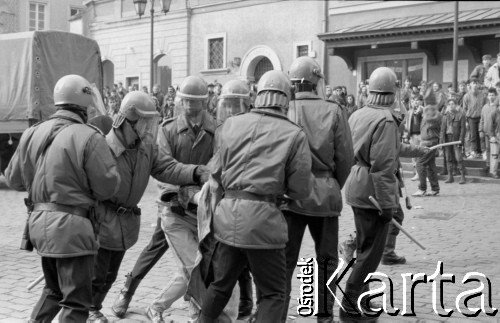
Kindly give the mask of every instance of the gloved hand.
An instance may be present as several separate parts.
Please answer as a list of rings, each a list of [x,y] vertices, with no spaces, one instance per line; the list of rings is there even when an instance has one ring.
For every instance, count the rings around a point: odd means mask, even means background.
[[[194,173],[195,181],[196,181],[200,183],[202,185],[207,182],[209,178],[210,172],[208,167],[204,165],[199,165],[195,170],[195,175]]]
[[[380,216],[383,222],[386,223],[390,222],[391,221],[393,217],[394,211],[393,209],[382,209],[382,212]]]

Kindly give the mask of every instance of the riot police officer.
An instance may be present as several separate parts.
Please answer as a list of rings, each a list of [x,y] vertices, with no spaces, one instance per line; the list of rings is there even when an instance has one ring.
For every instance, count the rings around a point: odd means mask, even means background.
[[[115,161],[110,152],[103,134],[95,127],[84,124],[87,120],[87,108],[92,102],[91,84],[79,75],[66,75],[57,82],[54,89],[54,100],[57,112],[46,121],[27,129],[22,136],[17,150],[6,172],[6,178],[10,187],[22,191],[26,190],[33,205],[29,221],[29,230],[32,243],[42,257],[42,267],[46,283],[40,299],[32,312],[30,322],[51,322],[61,309],[60,322],[83,322],[87,320],[92,297],[92,280],[94,257],[98,250],[97,229],[97,221],[93,210],[96,200],[106,200],[112,197],[119,187],[120,180]]]
[[[338,241],[338,221],[342,208],[342,200],[341,191],[353,162],[353,152],[351,134],[345,113],[338,104],[322,100],[317,93],[319,81],[322,77],[319,65],[315,60],[309,57],[299,57],[291,65],[289,72],[295,93],[295,99],[289,103],[288,118],[302,127],[307,137],[312,156],[312,172],[314,177],[312,194],[305,200],[291,202],[283,207],[288,226],[288,241],[286,249],[287,273],[287,304],[290,298],[292,276],[298,260],[301,244],[306,227],[308,227],[314,241],[318,266],[318,277],[320,289],[318,291],[318,322],[333,322],[333,308],[334,300],[325,283],[336,269],[338,261],[337,245]],[[286,320],[288,305],[283,314],[282,321]]]
[[[291,95],[289,78],[282,72],[273,70],[264,74],[259,81],[255,108],[248,113],[231,117],[224,122],[217,138],[217,167],[212,172],[213,177],[223,187],[224,195],[217,207],[213,221],[214,234],[219,243],[214,252],[214,281],[210,284],[202,305],[201,322],[215,322],[226,305],[242,271],[248,264],[260,292],[258,312],[256,316],[256,322],[278,322],[284,309],[285,301],[286,262],[284,248],[288,239],[286,222],[277,205],[277,197],[284,194],[293,199],[305,199],[311,193],[311,159],[306,137],[302,129],[288,120],[285,115]]]

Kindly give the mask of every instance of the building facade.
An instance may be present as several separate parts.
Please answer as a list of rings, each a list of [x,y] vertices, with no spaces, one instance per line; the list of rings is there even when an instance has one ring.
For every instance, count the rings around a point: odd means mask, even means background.
[[[24,32],[28,31],[45,30],[53,30],[70,31],[70,21],[76,17],[80,16],[85,7],[81,0],[0,0],[0,33]]]
[[[154,28],[154,81],[165,91],[168,85],[178,85],[187,75],[199,75],[209,82],[216,82],[224,83],[228,80],[237,78],[256,82],[264,72],[273,69],[287,71],[294,58],[303,55],[310,55],[323,64],[325,45],[316,35],[326,31],[327,7],[323,1],[242,0],[174,0],[167,15],[162,14],[156,0]],[[135,11],[132,0],[94,0],[85,2],[87,9],[84,25],[89,27],[83,33],[96,40],[100,46],[104,66],[105,84],[110,86],[114,83],[122,82],[126,86],[136,84],[140,87],[149,86],[150,72],[150,1],[145,14],[140,20]]]
[[[415,86],[422,80],[439,82],[446,86],[452,82],[452,75],[454,2],[433,1],[330,1],[328,32],[320,34],[319,38],[327,45],[329,57],[328,75],[332,84],[345,84],[351,93],[357,91],[357,84],[369,78],[372,71],[379,66],[387,66],[394,70],[401,81],[408,77]],[[480,64],[483,55],[490,54],[494,64],[500,49],[500,2],[478,1],[459,1],[459,25],[458,82],[467,80],[474,67]]]

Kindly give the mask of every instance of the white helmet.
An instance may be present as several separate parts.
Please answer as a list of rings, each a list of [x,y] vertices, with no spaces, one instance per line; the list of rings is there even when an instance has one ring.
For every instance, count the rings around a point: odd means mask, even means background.
[[[90,83],[84,78],[81,76],[72,74],[64,76],[58,80],[54,88],[54,104],[57,105],[72,104],[86,109],[92,102],[92,92]]]

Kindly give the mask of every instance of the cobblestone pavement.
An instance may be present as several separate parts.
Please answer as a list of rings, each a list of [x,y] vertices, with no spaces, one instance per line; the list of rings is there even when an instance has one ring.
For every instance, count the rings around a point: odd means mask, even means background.
[[[390,317],[384,314],[379,321],[386,322],[410,321],[427,322],[442,321],[465,322],[469,321],[500,322],[500,314],[492,318],[483,314],[476,318],[468,318],[457,312],[454,300],[460,292],[477,287],[477,283],[462,284],[462,280],[466,272],[478,271],[485,274],[491,280],[491,295],[494,307],[500,308],[500,231],[498,218],[500,214],[500,184],[470,183],[466,185],[441,183],[441,193],[439,197],[412,198],[414,209],[406,212],[404,227],[426,246],[426,250],[421,250],[402,234],[398,238],[397,253],[407,257],[408,264],[399,266],[379,266],[378,271],[385,273],[391,278],[394,286],[394,305],[401,309],[403,301],[403,284],[402,273],[426,273],[429,277],[435,272],[438,260],[444,262],[444,273],[455,273],[455,284],[444,282],[444,306],[455,310],[451,318],[441,317],[434,313],[432,302],[432,283],[416,285],[414,302],[416,317]],[[41,274],[40,259],[36,253],[30,253],[19,250],[20,239],[26,215],[23,200],[24,194],[2,187],[0,191],[0,269],[0,322],[25,322],[41,292],[42,283],[29,292],[25,287]],[[170,250],[140,285],[131,305],[130,313],[126,319],[118,320],[110,313],[110,306],[124,282],[126,272],[131,269],[139,253],[149,240],[156,221],[156,211],[155,207],[156,191],[152,181],[141,203],[143,217],[139,242],[127,252],[117,280],[104,303],[104,312],[112,322],[147,322],[144,312],[145,307],[150,303],[169,279],[176,267]],[[187,303],[179,299],[165,317],[166,321],[188,322]],[[340,221],[340,241],[344,240],[354,229],[352,213],[346,206]],[[311,237],[306,233],[300,257],[314,257],[314,248]],[[294,280],[292,299],[288,315],[296,316],[296,301],[299,291],[299,280]],[[416,183],[407,181],[409,194],[416,190]],[[309,318],[297,317],[295,322],[314,322]],[[478,306],[478,297],[470,302],[469,306]],[[381,286],[375,283],[371,287]]]

